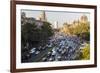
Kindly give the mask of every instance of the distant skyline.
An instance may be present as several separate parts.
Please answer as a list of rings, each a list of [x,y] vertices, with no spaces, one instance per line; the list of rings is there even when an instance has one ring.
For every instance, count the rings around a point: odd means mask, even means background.
[[[82,15],[86,15],[88,19],[89,22],[90,18],[90,14],[85,12],[75,12],[61,11],[45,11],[46,17],[48,22],[52,23],[50,24],[55,24],[53,23],[58,22],[59,27],[60,27],[64,24],[62,23],[68,22],[66,23],[71,23],[75,20],[78,20]],[[27,18],[28,17],[32,17],[37,19],[41,13],[43,11],[41,10],[21,10],[21,12],[25,12]]]

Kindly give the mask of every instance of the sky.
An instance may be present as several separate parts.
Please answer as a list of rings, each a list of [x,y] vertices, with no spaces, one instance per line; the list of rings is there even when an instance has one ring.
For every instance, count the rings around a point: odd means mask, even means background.
[[[78,13],[74,12],[60,11],[45,11],[46,16],[47,20],[48,21],[52,24],[55,24],[53,23],[58,22],[58,26],[61,27],[65,22],[70,23],[71,23],[75,20],[78,20],[82,15],[86,15],[88,18],[89,21],[90,17],[89,15],[91,14],[84,12],[80,13],[82,12],[76,12]],[[39,11],[35,10],[21,10],[21,12],[25,12],[26,16],[27,17],[31,17],[36,18],[40,16],[38,15],[40,15],[42,11],[38,10]]]

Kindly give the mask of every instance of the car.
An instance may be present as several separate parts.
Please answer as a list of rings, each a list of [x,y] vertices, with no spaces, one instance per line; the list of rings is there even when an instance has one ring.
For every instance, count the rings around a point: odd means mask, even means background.
[[[32,48],[29,53],[34,53],[36,50],[36,48]]]
[[[46,61],[46,57],[45,57],[41,59],[44,61]]]
[[[36,51],[35,53],[36,55],[40,53],[40,51]]]

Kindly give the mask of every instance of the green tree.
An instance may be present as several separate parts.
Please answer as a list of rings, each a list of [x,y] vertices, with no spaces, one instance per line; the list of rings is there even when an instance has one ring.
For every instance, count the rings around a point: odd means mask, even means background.
[[[47,22],[43,22],[43,25],[39,28],[36,27],[39,26],[34,24],[36,23],[27,23],[23,25],[21,25],[21,51],[22,57],[26,55],[27,52],[28,54],[28,52],[32,47],[36,47],[40,46],[40,44],[42,41],[44,45],[44,41],[48,40],[49,37],[53,35],[53,31],[51,27],[51,24]]]
[[[29,47],[28,47],[30,49],[32,47],[32,44],[34,46],[34,44],[36,45],[37,43],[36,43],[37,42],[39,43],[40,41],[44,41],[47,40],[48,38],[53,35],[53,30],[52,29],[51,26],[50,26],[51,24],[47,22],[43,22],[43,25],[41,26],[41,28],[37,28],[37,25],[35,25],[35,23],[31,24],[30,23],[26,23],[26,24],[22,25],[22,29],[21,29],[21,37],[22,37],[22,40],[21,40],[22,41],[22,44],[23,46],[26,45],[28,43],[29,44]],[[35,42],[35,43],[34,42]],[[23,47],[22,48],[23,48]]]
[[[44,35],[48,36],[45,38],[47,38],[53,35],[53,33],[54,35],[53,30],[50,23],[48,22],[43,22],[42,30],[40,31],[44,32]]]
[[[91,45],[87,44],[86,45],[82,50],[82,52],[80,56],[80,59],[85,60],[91,59],[90,58],[90,46]]]
[[[25,43],[29,43],[30,45],[31,41],[33,41],[35,38],[35,34],[37,34],[33,32],[36,31],[37,31],[35,23],[31,24],[29,23],[25,23],[27,24],[22,25],[21,31],[22,43],[27,44]]]

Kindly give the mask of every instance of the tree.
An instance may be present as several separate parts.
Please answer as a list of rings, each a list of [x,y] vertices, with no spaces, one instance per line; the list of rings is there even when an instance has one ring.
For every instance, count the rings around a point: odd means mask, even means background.
[[[50,23],[48,22],[43,22],[43,25],[41,31],[45,33],[43,34],[47,36],[46,38],[47,38],[53,35],[53,30]]]
[[[21,49],[22,59],[26,60],[24,58],[27,54],[28,52],[29,54],[30,49],[34,48],[32,47],[36,47],[40,46],[41,41],[43,41],[43,45],[44,43],[44,41],[48,40],[49,37],[53,35],[53,31],[50,25],[51,25],[51,24],[47,22],[43,22],[43,25],[39,28],[36,27],[39,26],[34,24],[36,23],[27,23],[23,25],[21,25]]]
[[[82,60],[86,60],[90,59],[90,44],[86,44],[86,45],[87,46],[83,47],[82,52],[80,56],[81,61]]]

